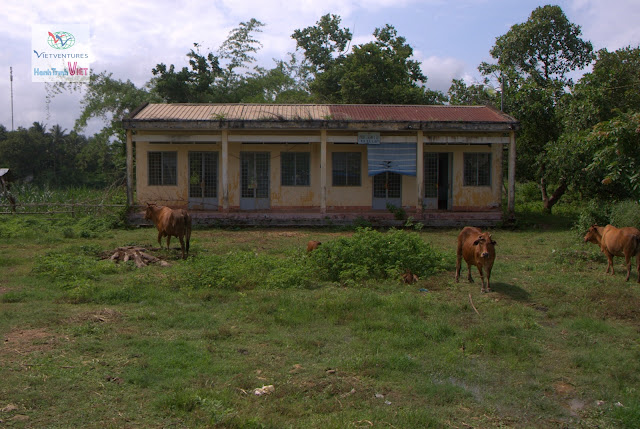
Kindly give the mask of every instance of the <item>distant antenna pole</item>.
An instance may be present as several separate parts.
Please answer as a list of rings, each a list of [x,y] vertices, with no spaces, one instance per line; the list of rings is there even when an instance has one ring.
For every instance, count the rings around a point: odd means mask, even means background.
[[[501,72],[500,79],[501,90],[500,92],[501,94],[500,109],[503,113],[504,111],[504,76]]]
[[[11,124],[12,128],[12,131],[14,131],[14,119],[13,100],[13,82],[12,67],[10,67],[10,78],[11,98],[11,116],[12,120]]]

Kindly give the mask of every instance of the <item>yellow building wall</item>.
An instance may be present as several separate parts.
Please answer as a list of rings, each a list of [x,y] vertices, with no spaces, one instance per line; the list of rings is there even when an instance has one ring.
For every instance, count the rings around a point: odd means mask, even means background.
[[[229,204],[232,209],[240,206],[240,183],[241,167],[240,162],[241,152],[268,152],[270,156],[270,206],[274,209],[281,207],[318,207],[320,203],[320,197],[317,191],[320,187],[320,143],[300,144],[245,144],[234,142],[229,144],[229,159],[228,163],[229,173]],[[311,169],[310,174],[310,186],[281,186],[281,156],[282,152],[310,152]]]
[[[327,207],[332,208],[336,208],[343,207],[347,208],[352,207],[370,207],[372,203],[372,179],[368,177],[367,172],[368,168],[366,146],[354,144],[337,144],[329,143],[327,146],[327,169],[326,173],[327,193]],[[361,186],[332,186],[332,154],[339,152],[357,152],[361,153]]]
[[[502,173],[502,155],[503,145],[499,144],[485,145],[486,144],[452,145],[436,145],[428,144],[424,146],[424,152],[452,153],[452,175],[451,206],[452,210],[468,211],[469,210],[481,210],[494,209],[499,207],[501,203]],[[464,186],[464,153],[491,153],[492,170],[491,171],[491,186]]]
[[[228,142],[228,174],[229,208],[233,210],[238,209],[240,204],[240,152],[268,152],[270,156],[270,207],[274,209],[283,208],[319,208],[321,203],[320,162],[321,143],[315,142],[304,144],[243,144],[239,142]],[[222,208],[222,143],[148,143],[138,138],[136,145],[136,187],[138,203],[154,202],[172,206],[186,206],[188,201],[189,168],[188,161],[188,151],[218,151],[218,204]],[[452,198],[451,205],[453,210],[477,210],[499,208],[501,201],[502,175],[502,144],[437,145],[424,144],[424,152],[452,152]],[[368,176],[366,145],[327,143],[326,194],[326,208],[360,208],[364,210],[372,208],[373,178]],[[173,186],[148,186],[148,159],[146,154],[150,151],[177,151],[177,184]],[[281,186],[281,152],[311,152],[310,186]],[[333,152],[361,152],[361,186],[332,186],[332,156]],[[491,187],[463,186],[463,156],[464,152],[491,152],[492,158]],[[406,208],[414,208],[423,201],[417,194],[416,176],[402,176],[402,205]]]

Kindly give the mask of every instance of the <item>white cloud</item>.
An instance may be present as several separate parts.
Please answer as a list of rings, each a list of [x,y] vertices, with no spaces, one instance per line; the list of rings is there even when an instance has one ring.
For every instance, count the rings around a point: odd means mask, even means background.
[[[596,50],[603,48],[613,51],[630,45],[637,47],[640,43],[640,2],[636,0],[572,0],[569,7],[565,12],[573,23],[580,25],[585,39],[592,41]]]
[[[452,78],[459,79],[464,77],[466,66],[465,62],[456,58],[450,57],[443,57],[431,56],[421,60],[423,73],[427,76],[428,80],[426,86],[434,90],[438,90],[446,93],[451,85]]]

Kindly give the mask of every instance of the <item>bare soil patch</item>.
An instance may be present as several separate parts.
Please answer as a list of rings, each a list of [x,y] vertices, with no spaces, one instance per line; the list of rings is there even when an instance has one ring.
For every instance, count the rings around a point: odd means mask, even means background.
[[[21,355],[28,355],[35,352],[44,352],[53,350],[60,341],[61,337],[43,328],[36,328],[34,329],[20,329],[14,330],[5,335],[2,341],[2,347],[0,347],[0,356],[16,354]]]
[[[121,312],[109,308],[105,308],[97,311],[86,312],[74,316],[69,320],[73,323],[95,322],[98,323],[110,323],[117,322],[121,320],[123,316]]]

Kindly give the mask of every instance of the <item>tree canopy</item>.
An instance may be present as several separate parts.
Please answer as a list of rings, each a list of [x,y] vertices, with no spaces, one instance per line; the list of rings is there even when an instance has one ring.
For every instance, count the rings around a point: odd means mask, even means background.
[[[311,97],[320,102],[378,104],[384,103],[411,104],[441,104],[445,99],[444,94],[426,88],[427,77],[423,74],[419,62],[413,59],[413,49],[407,42],[406,38],[399,36],[396,29],[388,24],[381,28],[376,28],[373,34],[375,41],[354,46],[349,53],[346,49],[351,40],[351,33],[348,29],[340,28],[340,18],[335,15],[325,15],[314,26],[295,31],[292,36],[297,41],[297,45],[303,52],[307,61],[311,64],[314,76],[310,84]]]
[[[517,141],[517,171],[520,180],[534,180],[539,182],[545,209],[549,211],[567,189],[569,177],[557,175],[559,169],[549,169],[548,146],[557,144],[562,133],[562,125],[557,112],[558,102],[573,85],[573,81],[567,76],[571,72],[580,70],[593,61],[593,49],[591,43],[582,39],[580,27],[570,22],[560,7],[547,5],[535,9],[526,22],[513,25],[507,33],[497,38],[490,52],[496,63],[480,63],[479,70],[488,78],[497,79],[502,92],[504,111],[520,120],[521,126]],[[551,180],[559,186],[550,198],[547,193],[547,186]]]

